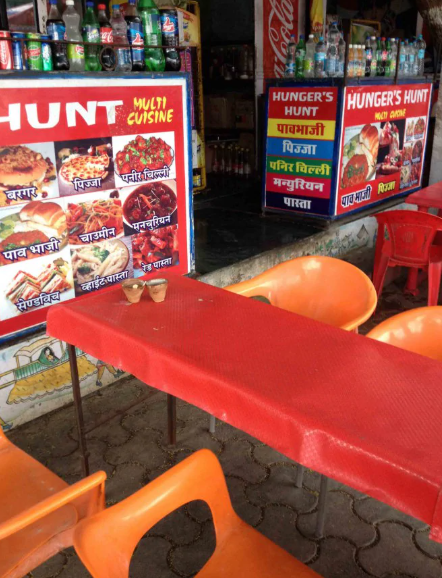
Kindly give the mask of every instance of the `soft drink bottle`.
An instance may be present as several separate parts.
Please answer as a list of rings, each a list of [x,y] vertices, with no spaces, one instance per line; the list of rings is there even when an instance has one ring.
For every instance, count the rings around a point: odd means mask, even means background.
[[[66,29],[66,41],[77,42],[79,44],[69,44],[67,48],[67,54],[69,62],[69,70],[72,72],[80,72],[85,70],[84,47],[82,43],[82,38],[80,30],[80,16],[76,11],[74,7],[74,0],[66,0],[66,8],[63,13],[63,19]]]
[[[379,37],[378,36],[376,43],[377,41],[376,48],[376,76],[383,76],[384,71],[383,66],[383,55],[381,42],[381,38]]]
[[[394,78],[396,74],[397,60],[397,56],[398,46],[396,38],[392,38],[391,40],[391,44],[390,65],[390,77]]]
[[[315,78],[322,78],[325,76],[326,54],[326,48],[324,38],[320,35],[319,41],[316,45],[315,52]]]
[[[310,33],[308,40],[306,44],[306,52],[304,62],[304,78],[314,78],[314,62],[315,48],[314,35]]]
[[[337,75],[338,63],[338,47],[335,41],[334,35],[331,40],[328,44],[326,62],[326,75],[329,77],[334,77]]]
[[[364,77],[365,73],[365,48],[362,44],[358,44],[358,57],[359,73],[359,77]]]
[[[126,8],[125,15],[125,20],[127,24],[128,36],[129,43],[131,47],[132,65],[132,71],[144,71],[145,67],[144,42],[144,35],[142,22],[136,7],[136,0],[129,0],[129,4]]]
[[[328,48],[331,44],[335,44],[337,46],[339,42],[340,34],[339,30],[337,26],[337,22],[332,22],[329,28],[327,36],[327,44]]]
[[[165,71],[165,57],[161,47],[162,41],[160,14],[154,0],[138,0],[138,10],[143,26],[145,49],[145,62],[146,70],[151,71]]]
[[[250,151],[247,147],[244,152],[244,177],[247,179],[251,177],[251,172],[250,155]]]
[[[341,34],[338,46],[338,65],[337,76],[339,77],[344,77],[345,61],[346,44]]]
[[[165,9],[160,12],[161,16],[162,43],[164,47],[164,51],[166,71],[172,71],[176,72],[181,70],[181,59],[180,54],[176,47],[179,47],[178,15],[176,9]],[[223,69],[224,57],[224,51],[222,48],[222,58],[220,64],[222,71]],[[247,53],[245,56],[245,66],[243,70],[247,76]]]
[[[98,19],[100,30],[100,41],[102,45],[113,44],[113,33],[111,24],[106,13],[106,4],[98,4]],[[100,58],[102,66],[104,70],[114,70],[116,66],[116,58],[114,48],[104,46],[101,51]]]
[[[424,73],[425,52],[426,48],[426,44],[423,38],[423,34],[420,34],[418,38],[417,47],[417,75],[421,77]]]
[[[57,0],[50,0],[50,8],[47,23],[47,32],[52,41],[60,40],[64,41],[66,38],[66,28],[57,6]],[[53,64],[54,70],[69,70],[69,63],[67,55],[67,47],[63,44],[55,43],[51,45]]]
[[[375,36],[371,36],[370,41],[370,43],[372,55],[370,71],[370,77],[375,77],[377,73],[377,47],[376,38]]]
[[[355,75],[354,51],[354,46],[353,44],[349,44],[348,61],[348,69],[347,73],[348,77],[354,77]]]
[[[285,71],[284,76],[287,78],[294,78],[296,71],[296,43],[295,36],[293,33],[290,38],[289,42],[287,46],[287,53],[286,58]]]
[[[303,35],[300,35],[298,43],[296,47],[296,78],[300,79],[304,79],[304,63],[306,52],[306,48]]]
[[[120,11],[119,4],[113,4],[112,9],[111,23],[113,32],[113,37],[116,53],[116,61],[117,61],[115,70],[126,72],[131,71],[132,67],[131,53],[127,36],[127,25]]]
[[[99,44],[100,42],[100,32],[99,23],[94,11],[94,3],[91,1],[86,1],[86,12],[82,24],[82,33],[84,42]],[[85,71],[100,71],[101,67],[98,56],[99,48],[91,46],[85,46]]]
[[[390,73],[391,69],[390,70],[391,58],[391,43],[390,38],[387,38],[386,44],[385,47],[386,51],[385,68],[384,73],[385,77],[390,77]]]
[[[367,36],[365,44],[365,67],[364,74],[365,78],[370,76],[371,68],[371,64],[373,53],[370,37],[368,36]]]

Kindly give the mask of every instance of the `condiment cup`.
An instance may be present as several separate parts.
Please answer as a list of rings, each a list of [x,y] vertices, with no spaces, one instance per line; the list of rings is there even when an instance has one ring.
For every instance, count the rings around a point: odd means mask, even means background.
[[[145,281],[140,279],[132,278],[125,280],[122,284],[122,288],[128,301],[134,304],[139,302],[142,296],[145,286]]]
[[[148,287],[149,293],[153,301],[157,303],[161,303],[165,300],[168,284],[168,279],[154,279],[146,282],[146,286]]]

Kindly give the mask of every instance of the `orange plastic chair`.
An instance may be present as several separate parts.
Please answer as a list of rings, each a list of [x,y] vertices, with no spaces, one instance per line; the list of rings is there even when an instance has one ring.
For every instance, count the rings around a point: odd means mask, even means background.
[[[317,574],[240,519],[232,508],[222,469],[215,455],[210,450],[200,450],[122,502],[80,523],[74,532],[74,548],[93,578],[128,578],[130,561],[136,546],[144,534],[163,518],[183,505],[196,500],[205,500],[212,512],[216,535],[216,548],[210,559],[196,576],[200,578],[225,578],[231,576],[240,576],[244,578],[265,578],[286,576],[292,578],[319,578]]]
[[[442,219],[433,215],[416,211],[388,211],[375,216],[379,225],[376,245],[373,281],[378,297],[381,295],[385,277],[388,267],[401,266],[411,268],[407,289],[412,293],[416,293],[417,272],[420,268],[428,272],[428,306],[437,306],[442,270],[442,246],[434,244],[435,238],[438,231],[442,231]],[[389,240],[385,239],[385,227],[387,229]]]
[[[371,316],[377,305],[376,293],[370,279],[361,270],[349,263],[335,258],[319,256],[305,256],[282,263],[247,281],[226,287],[227,290],[249,297],[262,296],[269,300],[272,305],[347,330],[355,330]]]
[[[20,578],[63,549],[73,545],[73,530],[78,521],[102,510],[105,506],[104,497],[105,472],[98,472],[70,486],[49,470],[10,442],[0,428],[0,578]]]
[[[381,323],[367,334],[368,337],[423,355],[437,360],[442,361],[442,306],[436,307],[424,307],[406,311],[390,318]]]

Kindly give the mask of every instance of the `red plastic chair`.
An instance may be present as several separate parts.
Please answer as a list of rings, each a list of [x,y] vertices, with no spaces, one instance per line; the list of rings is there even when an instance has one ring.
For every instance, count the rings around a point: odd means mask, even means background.
[[[435,237],[438,231],[442,231],[442,219],[433,215],[415,211],[389,211],[375,216],[379,225],[376,245],[373,281],[378,297],[380,296],[388,267],[401,266],[411,268],[416,273],[420,269],[428,272],[428,306],[437,306],[442,270],[442,247],[434,244]],[[387,229],[389,240],[385,239],[385,227]],[[413,292],[415,288],[409,284],[408,288]]]

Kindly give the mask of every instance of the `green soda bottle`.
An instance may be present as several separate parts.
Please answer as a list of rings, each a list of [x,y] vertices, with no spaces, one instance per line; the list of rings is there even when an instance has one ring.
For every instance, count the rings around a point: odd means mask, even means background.
[[[165,70],[165,57],[162,48],[150,48],[147,46],[161,46],[162,42],[162,38],[160,14],[154,0],[138,0],[138,11],[142,21],[144,34],[145,52],[145,60],[146,70],[151,71],[157,71],[161,72]]]
[[[296,70],[295,75],[297,79],[304,79],[304,62],[306,54],[306,48],[304,39],[304,35],[300,35],[298,44],[297,44],[295,56]]]
[[[82,24],[82,33],[84,42],[93,43],[98,45],[100,42],[100,26],[94,11],[94,3],[91,1],[86,1],[86,12]],[[102,68],[99,59],[99,47],[89,46],[85,46],[85,71],[101,71]]]

